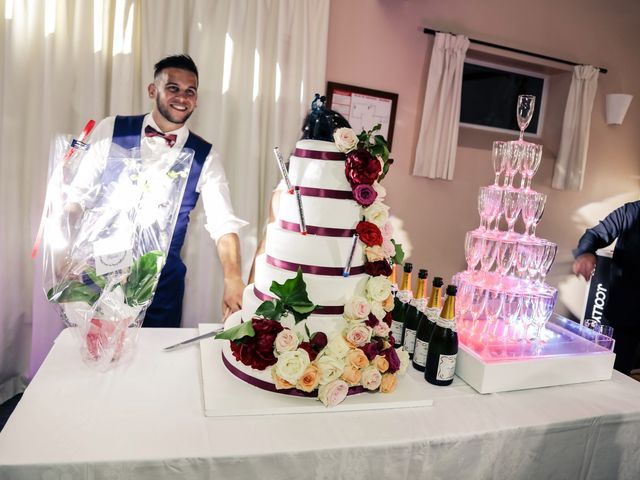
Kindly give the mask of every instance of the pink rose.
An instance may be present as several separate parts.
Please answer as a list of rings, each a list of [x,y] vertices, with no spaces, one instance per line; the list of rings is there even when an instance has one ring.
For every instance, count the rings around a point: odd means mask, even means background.
[[[393,234],[393,227],[390,221],[387,221],[382,225],[381,230],[384,239],[390,240],[392,238]]]
[[[357,320],[367,318],[370,312],[370,308],[369,304],[365,298],[360,296],[355,296],[350,299],[345,305],[344,310],[344,317],[350,320]]]
[[[291,330],[286,328],[277,335],[274,343],[275,351],[276,355],[280,354],[286,351],[292,351],[297,349],[300,342],[298,336]]]
[[[373,326],[373,333],[377,336],[381,337],[385,337],[389,334],[390,328],[387,324],[383,322],[379,322],[374,328]]]
[[[344,380],[337,379],[329,383],[320,387],[318,394],[318,399],[326,406],[335,406],[342,402],[347,397],[349,386]]]
[[[355,347],[361,347],[370,341],[372,333],[372,329],[363,324],[358,324],[351,328],[348,332],[346,336],[346,341]]]
[[[379,389],[382,379],[382,375],[378,369],[372,365],[362,370],[361,385],[366,389],[371,391]]]
[[[374,188],[370,185],[365,184],[361,184],[356,186],[353,190],[353,195],[356,202],[362,206],[366,207],[372,204],[377,198],[377,194]]]
[[[385,240],[383,236],[382,248],[386,257],[392,257],[394,256],[396,252],[395,247],[391,241],[386,239]]]

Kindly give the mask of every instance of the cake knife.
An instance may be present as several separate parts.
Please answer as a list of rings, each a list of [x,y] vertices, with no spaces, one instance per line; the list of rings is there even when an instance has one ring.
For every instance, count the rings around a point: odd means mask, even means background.
[[[195,337],[181,342],[164,348],[163,351],[172,351],[199,341],[208,338],[212,337],[223,331],[225,327],[220,327],[206,334],[200,335]]]

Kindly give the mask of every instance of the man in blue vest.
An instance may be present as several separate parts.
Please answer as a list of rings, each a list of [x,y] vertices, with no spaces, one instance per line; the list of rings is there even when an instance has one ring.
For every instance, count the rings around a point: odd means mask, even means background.
[[[166,169],[166,157],[176,156],[184,148],[195,152],[179,211],[165,266],[162,271],[152,303],[147,310],[143,325],[147,327],[180,327],[186,268],[180,257],[180,252],[183,245],[191,212],[201,193],[207,220],[206,227],[216,244],[224,275],[223,312],[224,317],[240,309],[244,284],[241,278],[239,238],[236,232],[247,223],[235,216],[231,204],[228,184],[219,157],[210,144],[188,130],[185,124],[197,106],[198,70],[192,59],[186,55],[174,55],[162,59],[155,66],[154,81],[148,87],[148,94],[153,103],[152,111],[147,115],[109,117],[100,122],[91,136],[92,150],[99,154],[96,158],[107,157],[114,144],[126,149],[139,148],[143,169]],[[76,179],[86,185],[92,185],[104,178],[104,166],[96,162],[93,166],[83,168]]]

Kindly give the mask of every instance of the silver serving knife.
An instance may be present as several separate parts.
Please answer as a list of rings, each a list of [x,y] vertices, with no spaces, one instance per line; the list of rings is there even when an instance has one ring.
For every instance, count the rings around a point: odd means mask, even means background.
[[[208,338],[212,337],[223,331],[225,327],[220,327],[206,334],[200,335],[195,337],[167,347],[162,350],[166,351],[172,351],[199,341]]]

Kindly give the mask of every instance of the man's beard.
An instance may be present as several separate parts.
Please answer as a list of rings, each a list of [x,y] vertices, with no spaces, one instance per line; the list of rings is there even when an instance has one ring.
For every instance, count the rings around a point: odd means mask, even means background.
[[[190,117],[193,111],[187,113],[187,112],[182,113],[184,116],[184,118],[177,118],[175,112],[170,111],[170,107],[162,105],[158,96],[156,99],[156,105],[159,112],[165,119],[172,123],[181,125],[185,123]]]

